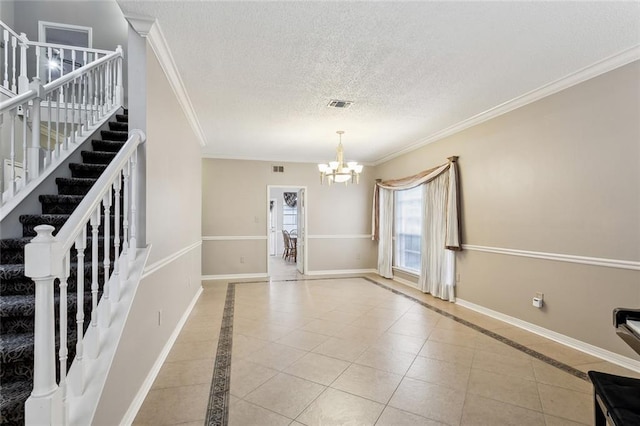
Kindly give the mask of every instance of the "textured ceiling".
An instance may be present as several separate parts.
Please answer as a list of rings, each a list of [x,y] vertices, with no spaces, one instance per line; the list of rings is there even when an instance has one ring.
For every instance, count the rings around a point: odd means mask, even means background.
[[[373,163],[399,150],[420,142],[437,132],[636,45],[640,44],[640,3],[634,2],[255,2],[118,1],[124,13],[157,17],[207,140],[202,154],[213,157],[316,162],[332,159],[337,143],[336,130],[345,130],[344,141],[346,158]],[[325,107],[331,98],[355,101],[351,109],[339,110]]]

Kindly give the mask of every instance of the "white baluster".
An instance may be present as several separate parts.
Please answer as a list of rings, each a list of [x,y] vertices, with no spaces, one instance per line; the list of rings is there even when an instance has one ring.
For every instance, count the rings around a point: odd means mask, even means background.
[[[36,61],[36,78],[41,79],[41,74],[40,76],[41,70],[41,59],[40,61],[42,48],[40,47],[35,47]]]
[[[64,142],[65,148],[68,149],[70,141],[70,137],[68,132],[69,114],[69,85],[65,84],[60,88],[63,94],[64,110],[64,128],[63,132]]]
[[[65,152],[68,151],[68,142],[66,136],[66,125],[67,120],[66,115],[66,110],[67,108],[66,103],[64,100],[63,86],[60,86],[58,93],[58,121],[60,122],[58,126],[62,123],[63,130],[61,131],[65,132],[61,135],[61,143]],[[64,120],[61,119],[61,115],[60,106],[62,102],[64,109],[63,113],[64,115]],[[64,123],[61,122],[64,121]]]
[[[68,334],[68,303],[67,299],[68,279],[70,275],[70,251],[64,257],[63,273],[60,279],[59,290],[60,288],[60,316],[59,333],[60,345],[59,352],[60,378],[59,387],[61,391],[62,411],[63,420],[62,424],[67,424],[67,385],[67,371],[68,349],[67,332]]]
[[[5,46],[4,53],[4,70],[3,87],[9,90],[10,89],[9,82],[9,72],[8,74],[9,66],[9,60],[8,56],[9,48],[8,50],[9,42],[9,34],[8,30],[4,29],[3,32],[3,45]]]
[[[27,49],[28,47],[27,42],[28,40],[25,33],[21,33],[20,36],[21,37],[19,45],[20,45],[20,74],[18,78],[18,93],[23,93],[29,89],[29,82],[27,70]]]
[[[40,107],[41,101],[44,96],[44,90],[38,79],[35,77],[30,88],[36,92],[36,96],[32,102],[31,114],[32,116],[32,138],[31,145],[29,149],[28,170],[28,182],[36,178],[40,175],[40,160],[41,156],[40,137],[41,109]],[[27,121],[26,116],[23,120],[25,124]]]
[[[23,111],[22,130],[23,165],[24,176],[22,180],[21,184],[18,190],[28,182],[31,180],[29,159],[27,156],[28,150],[28,146],[27,135],[28,137],[27,128],[27,124],[28,120],[26,119],[28,107],[28,103],[24,103],[26,104],[21,105]]]
[[[54,63],[53,61],[52,52],[52,48],[48,46],[47,51],[47,65],[46,63],[47,71],[48,80],[45,82],[48,83],[52,81],[52,71]]]
[[[112,61],[105,65],[105,96],[106,110],[109,111],[112,109],[114,98],[113,100],[112,91],[113,83],[112,79],[113,77]]]
[[[11,122],[10,127],[10,138],[11,146],[10,151],[11,169],[10,195],[12,199],[16,192],[16,185],[15,162],[15,126],[17,109],[10,109],[10,118]]]
[[[12,35],[11,37],[12,59],[12,65],[11,86],[11,90],[15,93],[17,93],[16,78],[17,74],[16,65],[16,55],[17,39],[16,37]]]
[[[33,390],[25,405],[25,418],[26,424],[59,424],[61,420],[61,400],[55,378],[55,338],[54,283],[55,277],[61,275],[61,262],[57,262],[54,256],[55,238],[51,235],[55,228],[49,225],[40,225],[35,228],[37,234],[25,248],[25,275],[31,278],[35,284],[34,365]]]
[[[99,349],[98,318],[98,267],[99,263],[98,258],[98,229],[100,222],[100,206],[98,206],[90,218],[92,254],[92,281],[91,288],[92,300],[91,321],[90,328],[87,332],[87,356],[92,359],[96,359],[99,353]]]
[[[77,78],[72,81],[71,85],[72,95],[71,93],[72,111],[72,127],[71,140],[74,145],[76,141],[76,136],[77,132],[76,131],[79,127],[76,123],[76,112],[78,108],[78,103],[76,97],[76,89],[78,85],[78,80]],[[74,62],[75,64],[75,57]]]
[[[103,259],[104,273],[103,303],[105,308],[101,317],[104,319],[103,326],[108,327],[110,323],[112,298],[111,293],[111,284],[109,279],[110,261],[110,250],[111,246],[110,237],[110,210],[112,203],[112,189],[110,185],[103,199],[104,211],[104,230],[103,235],[104,241],[103,245],[104,253]]]
[[[76,291],[77,297],[77,303],[76,324],[77,332],[76,353],[75,360],[79,373],[76,377],[78,381],[72,384],[76,395],[83,395],[85,386],[84,363],[84,344],[83,340],[84,330],[84,277],[84,251],[86,247],[86,227],[84,227],[80,234],[76,239],[75,246],[77,253],[77,264],[76,275],[77,287]]]
[[[47,141],[49,164],[53,161],[53,159],[55,152],[55,145],[52,151],[51,144],[51,122],[52,112],[51,108],[52,100],[52,94],[50,93],[47,97],[47,107],[48,111],[47,124]]]
[[[114,210],[114,255],[114,267],[112,279],[113,286],[111,289],[111,299],[115,305],[120,299],[121,287],[122,283],[119,273],[119,264],[118,260],[120,256],[120,203],[121,181],[121,177],[119,174],[113,185],[114,187],[114,197],[115,201]]]
[[[59,50],[60,54],[60,77],[64,76],[64,57],[65,57],[64,53],[64,49],[61,49]]]
[[[122,56],[117,58],[117,63],[116,80],[117,78],[116,87],[116,99],[115,101],[118,106],[122,105],[123,101],[123,87],[122,64]],[[115,50],[122,55],[123,49],[119,44]]]
[[[137,248],[136,232],[137,224],[137,207],[136,203],[137,199],[137,172],[136,168],[137,160],[137,149],[131,157],[130,162],[131,160],[131,222],[130,226],[131,232],[131,236],[129,244],[129,252],[130,264],[135,260]]]
[[[123,207],[123,233],[122,246],[121,267],[120,274],[123,281],[127,280],[129,276],[129,232],[128,234],[129,226],[129,210],[130,184],[129,180],[130,172],[130,159],[123,169],[123,174],[124,178],[123,189],[124,192],[123,197],[124,206]]]
[[[60,98],[59,94],[56,96],[55,92],[51,95],[55,97],[56,103],[56,108],[55,131],[56,135],[55,140],[56,149],[58,153],[58,157],[61,155],[63,146],[59,137],[60,135],[60,124],[61,120],[60,107]]]

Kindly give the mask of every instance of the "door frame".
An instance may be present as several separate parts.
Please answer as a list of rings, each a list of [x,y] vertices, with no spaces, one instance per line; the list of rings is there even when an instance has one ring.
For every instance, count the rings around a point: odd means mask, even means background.
[[[271,199],[271,189],[286,189],[286,188],[299,190],[304,188],[305,192],[305,203],[303,207],[304,213],[304,239],[303,244],[306,246],[303,254],[303,265],[304,275],[308,269],[308,255],[309,251],[308,246],[308,235],[309,191],[307,185],[288,184],[290,185],[266,185],[266,196],[265,207],[268,219],[269,210],[269,203]],[[269,238],[266,238],[266,245],[267,274],[270,278],[271,274],[269,263],[270,258],[269,253]],[[266,226],[267,236],[269,235],[269,221],[267,220]],[[298,223],[298,230],[300,227],[300,223]]]

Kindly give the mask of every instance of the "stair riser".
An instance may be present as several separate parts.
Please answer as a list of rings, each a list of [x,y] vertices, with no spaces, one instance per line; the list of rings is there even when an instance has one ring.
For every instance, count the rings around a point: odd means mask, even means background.
[[[109,129],[112,131],[128,131],[128,122],[121,122],[117,121],[115,122],[109,122]]]
[[[57,183],[58,191],[58,195],[86,195],[95,182],[89,183],[82,182],[82,183],[71,184],[65,183]]]
[[[120,141],[126,141],[128,138],[128,132],[124,131],[101,131],[101,136],[103,140]]]
[[[80,167],[84,165],[80,164],[77,166],[70,165],[71,173],[72,177],[77,178],[99,178],[105,169],[106,168],[92,169],[94,168]]]
[[[2,294],[7,296],[12,295],[33,295],[35,291],[34,283],[31,279],[23,275],[21,277],[10,280],[3,280],[0,284],[0,290]],[[67,282],[67,289],[68,293],[75,293],[77,289],[75,271],[73,271]],[[91,270],[89,267],[85,272],[85,278],[84,282],[85,290],[91,286],[92,274]],[[98,282],[100,290],[104,283],[104,272],[101,265],[99,268]],[[56,293],[57,294],[59,290],[59,284],[57,281],[54,285]],[[110,269],[110,273],[112,273],[112,269]]]
[[[124,142],[113,142],[97,140],[92,140],[92,146],[95,151],[106,152],[117,152],[124,146]]]
[[[116,154],[114,153],[99,153],[91,151],[82,151],[81,155],[84,163],[89,164],[108,164],[112,161]]]

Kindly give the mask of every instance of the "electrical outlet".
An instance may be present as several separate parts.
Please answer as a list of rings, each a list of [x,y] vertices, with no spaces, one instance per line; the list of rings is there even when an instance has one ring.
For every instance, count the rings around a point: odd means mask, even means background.
[[[456,283],[459,283],[460,281],[460,273],[457,273],[456,276]]]
[[[240,263],[243,264],[245,263],[245,259],[242,255],[240,258]]]
[[[161,326],[162,320],[162,312],[160,309],[157,313],[157,316],[158,326]]]
[[[361,260],[361,255],[362,254],[358,253],[356,255],[356,260]]]

